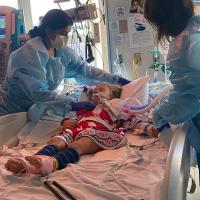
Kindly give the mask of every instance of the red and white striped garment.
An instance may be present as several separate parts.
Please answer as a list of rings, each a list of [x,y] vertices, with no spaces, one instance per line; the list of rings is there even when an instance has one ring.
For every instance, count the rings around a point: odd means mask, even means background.
[[[118,148],[126,144],[127,141],[124,133],[122,127],[124,120],[120,119],[120,106],[121,101],[112,101],[112,100],[103,103],[99,105],[92,111],[82,111],[77,113],[77,114],[79,121],[76,127],[71,129],[65,129],[58,137],[65,141],[67,144],[82,137],[88,137],[92,139],[95,143],[104,149],[113,149]]]

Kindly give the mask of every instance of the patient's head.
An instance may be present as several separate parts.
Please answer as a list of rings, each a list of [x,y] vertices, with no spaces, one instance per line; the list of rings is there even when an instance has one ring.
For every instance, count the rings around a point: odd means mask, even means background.
[[[102,83],[98,84],[95,88],[92,96],[92,100],[95,105],[96,105],[106,100],[110,100],[116,98],[120,98],[121,93],[122,89],[122,87],[118,85],[114,84],[105,83]]]

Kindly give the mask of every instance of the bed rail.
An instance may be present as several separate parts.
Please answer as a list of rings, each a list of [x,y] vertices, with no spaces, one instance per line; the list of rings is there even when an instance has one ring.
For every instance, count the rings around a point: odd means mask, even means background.
[[[186,136],[186,133],[181,126],[174,131],[174,132],[167,159],[166,167],[164,179],[162,187],[162,197],[159,199],[166,200],[186,200],[186,196],[189,177],[190,172],[190,168],[191,146],[190,148],[189,142]]]
[[[3,116],[0,117],[0,145],[1,145],[5,144],[9,146],[9,147],[14,146],[16,145],[18,141],[17,137],[17,133],[27,124],[28,120],[27,113],[25,112],[19,112],[21,113],[16,113]]]

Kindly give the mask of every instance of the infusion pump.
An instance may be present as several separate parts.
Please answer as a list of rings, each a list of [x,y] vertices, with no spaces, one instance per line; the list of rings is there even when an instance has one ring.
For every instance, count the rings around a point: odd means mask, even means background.
[[[18,48],[23,45],[21,40],[22,36],[25,32],[24,19],[22,10],[18,10],[11,7],[5,6],[0,6],[0,84],[5,78],[7,68],[8,60],[10,53]]]

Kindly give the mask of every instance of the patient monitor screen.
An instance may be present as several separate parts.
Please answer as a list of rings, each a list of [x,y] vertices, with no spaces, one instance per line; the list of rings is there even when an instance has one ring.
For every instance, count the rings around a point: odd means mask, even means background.
[[[5,38],[6,34],[5,36],[6,30],[6,16],[5,15],[1,15],[0,13],[0,39],[3,38]]]

